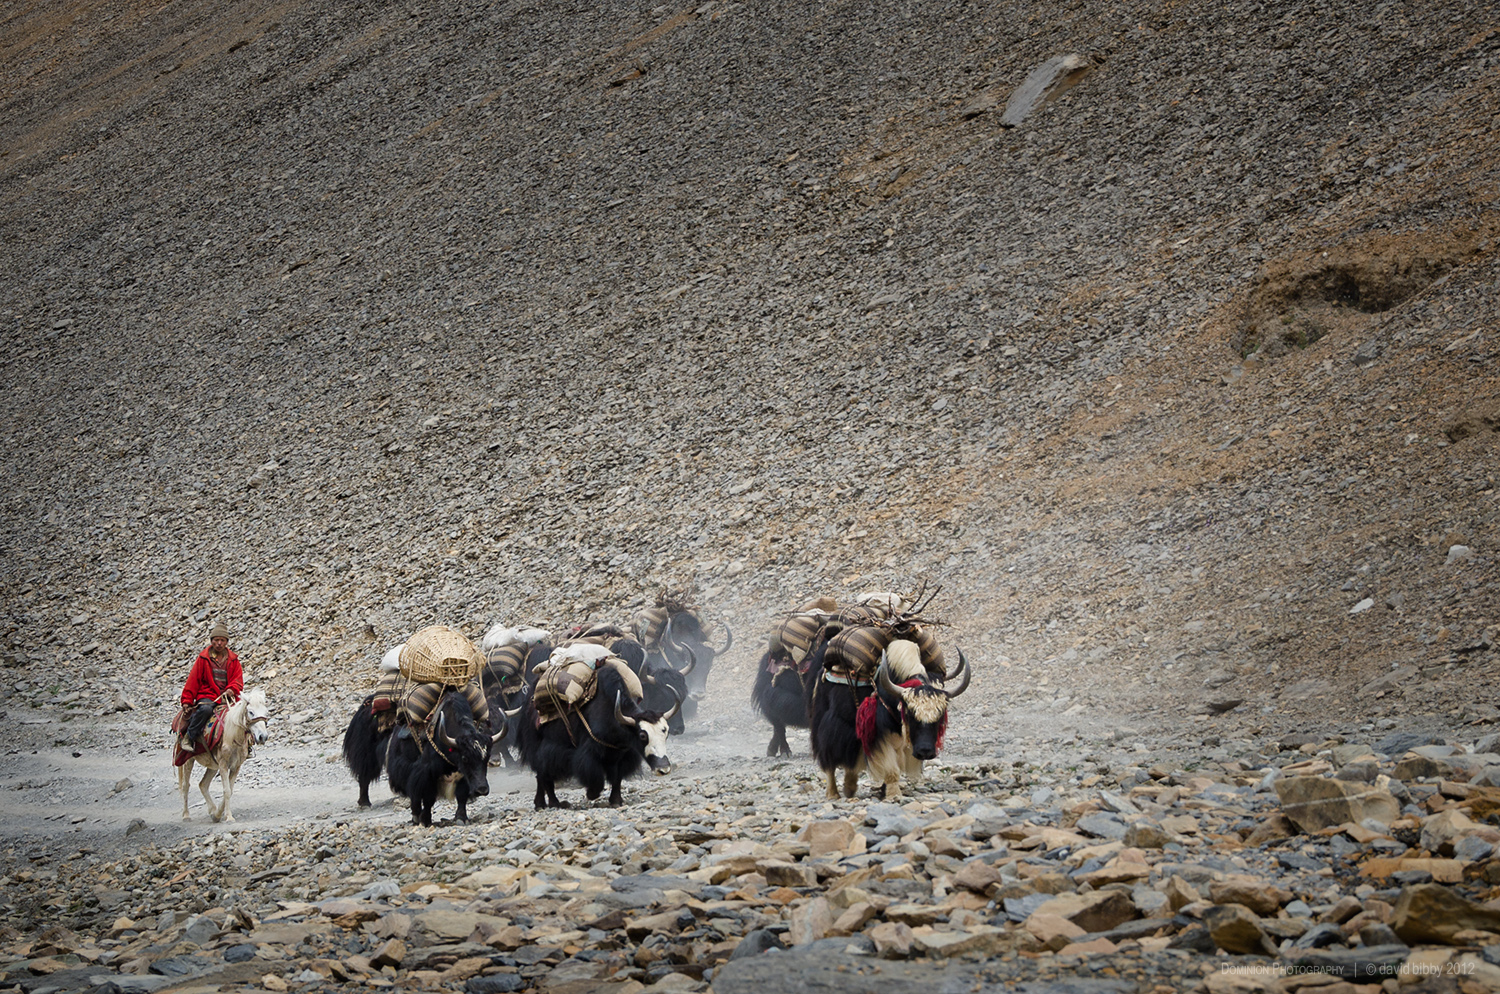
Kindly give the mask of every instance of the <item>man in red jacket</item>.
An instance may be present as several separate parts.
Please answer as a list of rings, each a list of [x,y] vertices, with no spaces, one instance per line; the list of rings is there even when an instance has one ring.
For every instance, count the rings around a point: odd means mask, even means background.
[[[184,709],[194,708],[185,733],[189,743],[197,743],[219,702],[232,703],[238,699],[243,690],[243,671],[237,655],[228,648],[228,630],[220,621],[212,629],[209,645],[196,658],[181,694],[181,704]]]

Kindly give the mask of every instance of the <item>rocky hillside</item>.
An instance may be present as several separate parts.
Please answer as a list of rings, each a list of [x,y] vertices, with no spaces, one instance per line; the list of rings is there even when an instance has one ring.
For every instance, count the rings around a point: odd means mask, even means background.
[[[5,691],[29,702],[122,690],[157,719],[214,618],[228,621],[252,675],[282,696],[358,693],[378,650],[435,621],[478,633],[496,619],[560,623],[613,616],[664,588],[687,588],[735,629],[746,657],[769,618],[814,594],[942,584],[934,610],[975,660],[990,704],[1107,708],[1173,722],[1211,702],[1246,701],[1229,719],[1259,725],[1433,715],[1482,723],[1498,714],[1482,694],[1499,670],[1496,469],[1500,432],[1500,12],[1494,4],[1057,2],[634,5],[298,0],[15,0],[0,15],[0,397]],[[1029,73],[1071,55],[1070,86],[1032,108],[1012,102]]]

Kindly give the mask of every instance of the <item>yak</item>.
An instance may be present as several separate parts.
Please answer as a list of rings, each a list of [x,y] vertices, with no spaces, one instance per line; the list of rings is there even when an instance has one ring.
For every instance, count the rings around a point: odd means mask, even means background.
[[[517,740],[515,723],[506,716],[519,709],[535,682],[535,666],[548,658],[553,647],[547,640],[530,644],[514,643],[491,648],[486,654],[486,664],[479,676],[488,705],[491,733],[504,733],[497,743],[500,760],[492,759],[492,766],[503,762],[508,769],[519,765],[518,760],[512,757],[510,748]]]
[[[689,697],[687,678],[694,668],[695,659],[690,654],[687,666],[680,671],[658,653],[650,653],[635,635],[616,625],[603,623],[580,628],[563,646],[573,641],[602,645],[624,662],[640,679],[643,693],[642,704],[645,709],[673,714],[669,723],[669,735],[684,734],[686,709],[673,707],[678,702],[687,702],[686,708],[693,707]]]
[[[419,819],[416,797],[428,797],[428,777],[413,778],[413,771],[428,751],[433,754],[429,758],[442,766],[438,779],[449,779],[452,789],[447,795],[458,799],[458,821],[466,820],[466,798],[488,794],[487,777],[482,768],[477,777],[468,777],[468,765],[476,752],[483,751],[486,765],[493,745],[506,739],[506,727],[493,730],[481,729],[462,690],[447,688],[430,714],[431,723],[413,729],[390,708],[376,709],[377,694],[368,695],[354,711],[343,738],[342,755],[359,784],[358,807],[370,808],[369,786],[385,772],[393,792],[412,798],[414,823]],[[459,778],[451,776],[450,762],[463,764],[466,783],[461,790],[457,785]],[[426,821],[421,823],[430,825],[431,801],[426,803]],[[434,800],[440,787],[432,784]]]
[[[621,780],[636,774],[644,764],[659,776],[672,770],[665,749],[669,723],[681,706],[680,698],[667,713],[644,708],[631,697],[620,674],[610,665],[598,669],[595,695],[580,707],[570,709],[544,722],[540,720],[535,694],[529,697],[520,714],[518,746],[524,763],[535,772],[537,785],[534,801],[535,808],[568,807],[557,798],[556,785],[559,780],[575,779],[583,786],[587,800],[594,801],[601,795],[606,781],[610,787],[608,804],[614,808],[622,804]]]
[[[490,792],[486,772],[493,745],[506,735],[504,728],[493,735],[476,721],[467,698],[461,689],[447,688],[423,726],[399,726],[389,740],[386,761],[387,777],[393,791],[407,796],[411,802],[413,824],[431,827],[433,806],[438,795],[456,800],[455,821],[468,822],[466,803],[471,796],[485,796]]]
[[[920,780],[923,762],[937,757],[946,728],[949,702],[968,688],[971,674],[961,649],[957,670],[946,679],[962,678],[958,686],[951,690],[921,664],[921,650],[913,641],[895,640],[882,653],[872,681],[831,672],[825,664],[817,675],[809,717],[813,755],[827,776],[827,798],[838,799],[837,769],[844,769],[843,797],[854,798],[860,772],[868,765],[873,779],[880,783],[880,797],[889,800],[901,797],[900,776]]]
[[[776,628],[767,650],[760,658],[751,692],[751,704],[773,727],[773,734],[765,754],[770,757],[790,756],[792,751],[787,736],[787,727],[808,728],[812,692],[829,639],[840,630],[840,623],[828,615],[815,612],[800,612],[789,617]]]
[[[728,652],[733,644],[733,631],[725,624],[726,639],[722,648],[716,648],[711,644],[698,610],[665,595],[656,606],[643,609],[635,615],[631,625],[637,638],[645,647],[649,664],[664,664],[686,675],[689,695],[685,700],[688,718],[693,716],[698,701],[705,692],[709,671],[714,660]]]

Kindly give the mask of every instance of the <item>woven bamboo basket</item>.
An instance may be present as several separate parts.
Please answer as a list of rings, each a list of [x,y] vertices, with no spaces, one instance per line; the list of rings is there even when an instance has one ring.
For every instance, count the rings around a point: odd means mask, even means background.
[[[463,635],[445,626],[431,626],[418,631],[408,639],[399,656],[399,667],[402,675],[417,683],[437,683],[452,686],[465,686],[484,666],[484,658],[473,643]]]

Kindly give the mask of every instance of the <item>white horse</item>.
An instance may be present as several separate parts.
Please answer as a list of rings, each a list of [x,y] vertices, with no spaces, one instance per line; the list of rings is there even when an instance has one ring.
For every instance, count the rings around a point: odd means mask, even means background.
[[[225,717],[223,737],[215,748],[186,760],[178,769],[178,783],[183,801],[183,820],[189,820],[188,799],[194,763],[205,769],[199,784],[211,818],[215,822],[233,822],[234,818],[230,812],[230,803],[235,782],[243,762],[250,756],[252,744],[263,744],[268,738],[266,724],[270,716],[264,691],[258,687],[249,691],[229,709]],[[223,801],[216,805],[209,793],[209,786],[216,774],[222,775]]]

